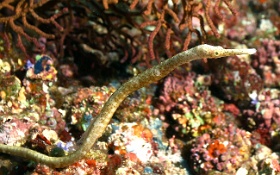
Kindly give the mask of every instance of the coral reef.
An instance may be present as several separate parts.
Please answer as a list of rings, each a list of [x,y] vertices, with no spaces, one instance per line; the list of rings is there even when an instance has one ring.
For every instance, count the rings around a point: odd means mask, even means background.
[[[214,75],[215,79],[213,81],[217,88],[217,89],[223,93],[221,98],[223,98],[227,100],[231,100],[236,101],[241,100],[246,101],[244,100],[249,100],[249,95],[255,91],[258,92],[263,88],[263,81],[260,77],[250,65],[245,61],[243,61],[236,57],[230,57],[226,59],[227,60],[210,62],[210,66],[212,64],[218,64],[219,66],[220,67],[211,66],[214,70]]]
[[[151,129],[147,128],[141,124],[134,123],[116,124],[112,124],[113,134],[109,136],[108,141],[109,152],[113,152],[113,156],[119,155],[123,162],[117,168],[116,173],[125,174],[129,173],[130,171],[137,172],[137,174],[146,174],[150,173],[159,174],[177,174],[175,173],[183,174],[187,173],[182,166],[180,167],[176,166],[176,163],[179,163],[183,161],[180,150],[176,149],[176,145],[172,139],[168,142],[163,142],[161,135],[156,134],[162,132],[161,127],[154,128],[150,125],[153,123],[158,123],[157,119],[153,118],[149,121],[143,122],[148,125]]]
[[[172,120],[176,122],[172,126],[175,131],[176,131],[178,136],[187,138],[192,137],[196,137],[213,128],[218,125],[226,125],[226,121],[225,119],[227,114],[223,114],[224,106],[224,102],[212,96],[209,90],[209,86],[211,83],[212,79],[210,75],[198,75],[194,72],[183,73],[182,72],[172,75],[168,76],[165,80],[160,94],[159,99],[158,107],[161,114],[165,115],[165,121]]]
[[[227,27],[235,23],[238,14],[234,3],[229,0],[201,1],[192,0],[187,2],[183,1],[141,1],[137,0],[131,1],[123,1],[93,0],[73,1],[69,2],[64,0],[55,1],[45,0],[38,2],[33,0],[23,1],[14,1],[6,0],[1,3],[0,10],[2,9],[0,21],[2,25],[1,33],[9,51],[13,39],[17,40],[17,46],[24,52],[26,56],[31,56],[29,49],[25,46],[26,41],[34,43],[36,52],[45,53],[51,51],[53,57],[62,57],[66,54],[74,56],[73,50],[81,49],[80,53],[88,54],[96,58],[95,64],[102,65],[114,59],[110,56],[113,52],[118,54],[118,61],[123,62],[130,61],[134,62],[142,58],[146,63],[156,58],[159,60],[164,53],[170,57],[183,50],[185,50],[195,42],[205,43],[210,36],[220,37],[220,33],[217,25],[225,23]],[[53,49],[54,45],[58,49]]]
[[[253,58],[251,63],[252,65],[264,79],[264,85],[267,87],[279,87],[279,81],[278,81],[280,77],[280,62],[279,58],[280,54],[279,49],[280,51],[280,41],[271,39],[264,39],[260,41],[260,46],[257,53]]]
[[[252,145],[250,140],[251,134],[232,125],[228,125],[230,126],[223,128],[219,128],[212,131],[211,134],[206,133],[196,139],[196,142],[192,146],[191,151],[190,149],[191,154],[190,161],[193,165],[194,171],[200,174],[204,174],[209,173],[216,170],[231,174],[235,174],[236,172],[242,165],[245,162],[250,158],[250,154]]]
[[[93,174],[97,175],[132,174],[174,174],[199,175],[228,174],[245,175],[280,174],[280,92],[279,88],[280,70],[280,0],[167,0],[75,0],[71,1],[63,0],[52,1],[48,0],[2,0],[0,6],[0,174]],[[249,49],[249,55],[235,56],[227,54],[221,59],[206,59],[205,55],[219,57],[225,53],[219,46],[239,49],[256,48],[256,53]],[[184,62],[178,58],[185,54],[188,59]],[[175,64],[184,64],[177,68]],[[216,46],[202,45],[198,44],[210,44]]]

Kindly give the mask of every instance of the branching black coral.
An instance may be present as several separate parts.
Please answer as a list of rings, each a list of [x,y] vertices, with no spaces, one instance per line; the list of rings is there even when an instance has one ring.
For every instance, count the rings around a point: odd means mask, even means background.
[[[159,80],[167,75],[177,67],[181,65],[189,62],[193,60],[204,58],[217,58],[242,54],[252,54],[257,51],[254,49],[224,49],[218,46],[201,45],[180,53],[152,68],[147,70],[140,74],[134,77],[127,82],[122,85],[109,99],[105,104],[100,113],[94,122],[92,122],[83,137],[85,138],[81,146],[73,153],[67,156],[63,157],[51,157],[37,152],[30,149],[19,147],[0,144],[0,152],[9,154],[33,160],[37,162],[45,164],[56,168],[65,167],[77,161],[85,156],[89,151],[97,140],[97,139],[101,137],[116,110],[125,98],[131,93],[135,91],[140,88],[147,86],[151,83]]]

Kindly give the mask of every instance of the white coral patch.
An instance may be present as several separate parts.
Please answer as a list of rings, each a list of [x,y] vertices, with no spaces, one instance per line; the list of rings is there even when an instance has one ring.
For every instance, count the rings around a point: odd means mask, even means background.
[[[145,141],[144,139],[140,138],[135,138],[135,139],[130,141],[126,146],[126,151],[129,152],[136,154],[136,155],[140,161],[142,161],[144,163],[148,162],[151,156],[153,155],[152,148],[151,144]]]

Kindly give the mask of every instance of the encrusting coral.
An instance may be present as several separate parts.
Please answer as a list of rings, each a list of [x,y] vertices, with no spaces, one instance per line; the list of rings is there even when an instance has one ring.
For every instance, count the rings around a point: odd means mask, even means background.
[[[180,53],[152,68],[147,70],[140,74],[132,78],[127,82],[122,85],[119,89],[115,91],[104,105],[100,113],[96,118],[90,125],[85,133],[83,137],[82,144],[76,151],[66,156],[62,157],[51,157],[37,152],[33,150],[21,147],[9,146],[0,144],[0,152],[17,156],[21,157],[45,164],[49,166],[58,168],[67,166],[79,160],[85,156],[90,150],[99,137],[100,138],[104,132],[112,117],[116,110],[122,102],[128,95],[137,90],[148,85],[153,82],[157,81],[161,79],[167,75],[177,67],[188,62],[204,58],[219,58],[229,56],[244,54],[253,54],[257,51],[254,49],[225,49],[219,46],[201,45],[193,48],[186,51]]]

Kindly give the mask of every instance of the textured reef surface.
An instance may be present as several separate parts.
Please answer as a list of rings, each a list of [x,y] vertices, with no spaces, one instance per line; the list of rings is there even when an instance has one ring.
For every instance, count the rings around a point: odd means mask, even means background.
[[[160,62],[183,49],[194,46],[200,41],[229,48],[256,48],[258,53],[248,56],[228,57],[215,60],[194,61],[175,70],[162,80],[136,91],[126,99],[119,107],[103,135],[83,159],[67,167],[56,169],[42,164],[6,154],[0,153],[0,174],[7,175],[22,174],[29,175],[84,175],[88,174],[99,175],[151,174],[156,175],[245,175],[280,174],[280,15],[280,2],[276,0],[235,0],[234,6],[228,5],[234,1],[224,0],[213,3],[213,9],[219,8],[221,14],[211,13],[209,1],[187,1],[196,6],[183,4],[192,14],[191,24],[181,30],[174,29],[176,21],[188,15],[179,10],[176,16],[174,10],[181,7],[179,1],[174,0],[164,5],[165,1],[105,1],[86,1],[74,2],[58,1],[54,4],[44,1],[32,2],[37,7],[42,2],[46,14],[51,14],[53,8],[65,9],[54,15],[48,21],[56,30],[50,30],[57,36],[63,26],[65,31],[56,42],[51,36],[40,33],[42,26],[34,28],[28,26],[28,17],[22,17],[23,24],[16,22],[18,26],[22,25],[30,30],[34,29],[40,37],[36,41],[28,36],[34,34],[27,29],[5,33],[2,16],[7,15],[9,11],[20,7],[22,1],[1,2],[1,10],[5,7],[7,11],[1,12],[0,23],[0,144],[25,147],[55,157],[65,156],[76,150],[83,141],[82,135],[98,115],[105,103],[112,93],[131,77]],[[128,7],[133,10],[141,7],[145,17],[141,16],[139,11],[133,11],[132,18],[122,18],[122,14],[126,15]],[[230,12],[235,15],[234,19],[218,19],[217,15],[224,15]],[[84,9],[88,12],[92,10],[93,14],[85,18]],[[71,17],[73,24],[63,18],[67,15]],[[177,35],[184,35],[187,39],[183,42]],[[205,41],[201,41],[204,35],[212,35]],[[201,29],[201,18],[207,21]],[[8,37],[14,37],[7,46]],[[231,8],[237,6],[238,14]],[[18,29],[10,23],[12,30]],[[35,46],[26,44],[30,40]],[[87,2],[91,2],[89,7],[84,6]],[[86,38],[94,37],[89,42]],[[203,9],[207,15],[202,15]]]

